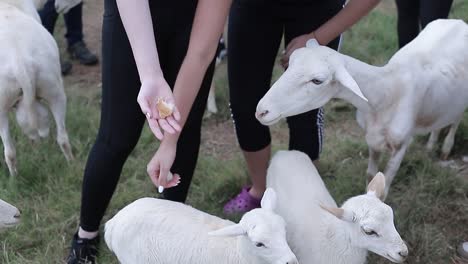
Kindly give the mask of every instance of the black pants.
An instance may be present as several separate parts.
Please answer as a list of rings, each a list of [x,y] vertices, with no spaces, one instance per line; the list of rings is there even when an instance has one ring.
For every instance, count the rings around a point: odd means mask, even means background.
[[[67,40],[68,45],[70,46],[74,44],[83,40],[83,34],[82,11],[83,3],[81,3],[76,6],[70,9],[64,16],[67,31],[65,36]],[[55,0],[48,0],[45,5],[43,9],[39,11],[40,16],[43,24],[46,29],[52,34],[53,34],[58,15],[55,8]]]
[[[312,32],[340,11],[344,1],[340,0],[329,0],[325,1],[309,0],[234,0],[230,14],[228,34],[228,68],[231,110],[240,147],[245,151],[259,151],[271,143],[270,129],[258,122],[255,117],[255,112],[257,104],[270,88],[273,68],[280,43],[284,34],[285,46],[296,36]],[[322,110],[312,110],[312,111],[288,118],[287,122],[290,130],[289,148],[307,153],[312,160],[318,159],[321,150],[322,140]],[[338,49],[339,39],[335,39],[329,46]]]
[[[423,28],[431,22],[437,19],[448,18],[453,0],[396,0],[398,12],[398,25],[397,25],[399,41],[399,47],[401,48],[416,38],[419,33],[421,28]]]
[[[116,0],[105,0],[105,11],[103,25],[103,49],[102,82],[103,86],[100,128],[96,141],[89,155],[85,171],[82,191],[81,226],[85,231],[96,231],[112,196],[121,173],[122,168],[127,158],[136,145],[145,122],[145,117],[142,113],[136,100],[140,85],[138,73],[129,42],[117,10]],[[187,51],[192,23],[197,3],[196,1],[177,0],[173,1],[149,1],[152,14],[156,40],[162,69],[168,84],[173,87],[180,67]],[[165,198],[181,202],[185,201],[198,156],[202,118],[204,111],[214,69],[213,62],[207,72],[198,95],[179,139],[175,161],[171,171],[181,175],[182,180],[179,186],[165,190]],[[142,173],[146,169],[141,167]]]

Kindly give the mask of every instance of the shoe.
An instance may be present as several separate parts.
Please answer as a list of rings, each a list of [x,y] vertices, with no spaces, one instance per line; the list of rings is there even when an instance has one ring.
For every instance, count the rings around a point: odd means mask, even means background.
[[[68,51],[73,59],[78,59],[82,65],[93,65],[97,64],[98,60],[97,56],[90,52],[86,45],[83,41],[81,41],[69,46]]]
[[[465,242],[461,243],[458,247],[457,251],[460,257],[465,260],[468,260],[468,242]]]
[[[261,199],[251,196],[249,192],[250,188],[251,187],[244,187],[238,195],[227,203],[225,204],[224,208],[224,212],[226,215],[230,215],[244,213],[256,208],[260,208],[260,205]]]
[[[99,234],[96,238],[90,239],[85,239],[79,238],[77,232],[73,237],[72,244],[69,255],[67,259],[67,264],[96,264],[96,257],[98,253],[99,239]]]
[[[60,61],[61,67],[61,72],[63,76],[64,76],[68,75],[71,71],[72,67],[72,64],[68,61],[61,61],[63,60]]]

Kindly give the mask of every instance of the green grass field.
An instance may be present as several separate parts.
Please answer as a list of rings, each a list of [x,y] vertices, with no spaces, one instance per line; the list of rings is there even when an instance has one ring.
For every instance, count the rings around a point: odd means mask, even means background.
[[[44,263],[63,263],[69,248],[70,239],[78,226],[82,177],[87,155],[93,143],[98,129],[100,109],[100,89],[97,81],[80,81],[74,77],[67,77],[65,81],[68,99],[67,125],[76,160],[68,165],[56,144],[52,132],[50,138],[36,145],[32,144],[19,131],[17,126],[13,124],[14,136],[17,146],[19,175],[15,178],[10,178],[2,155],[0,163],[0,197],[21,209],[23,214],[21,224],[0,234],[0,263],[9,264]],[[417,137],[407,154],[392,187],[388,202],[394,209],[397,229],[408,244],[410,253],[407,263],[463,263],[456,257],[455,248],[459,242],[468,239],[468,183],[468,169],[464,173],[454,169],[444,168],[438,165],[438,152],[426,153],[423,147],[426,137]],[[223,63],[217,70],[215,80],[220,113],[205,121],[201,153],[189,196],[188,203],[204,211],[221,216],[223,203],[236,193],[248,180],[229,116],[226,67]],[[333,196],[339,204],[351,196],[362,193],[365,188],[365,173],[367,165],[367,149],[363,136],[354,119],[354,109],[336,100],[326,106],[326,139],[319,170]],[[384,64],[396,50],[396,19],[392,1],[387,0],[345,35],[342,52],[373,64]],[[118,187],[104,220],[112,216],[121,208],[138,198],[157,195],[145,171],[147,163],[157,148],[157,142],[146,127],[139,143],[126,164]],[[468,112],[457,133],[455,146],[451,158],[458,160],[462,155],[468,155]],[[274,150],[287,148],[287,126],[282,123],[273,127]],[[468,0],[455,0],[451,17],[468,20]],[[103,242],[99,263],[118,263]],[[369,263],[391,263],[378,256],[370,253]],[[278,75],[282,72],[277,68],[274,75]]]

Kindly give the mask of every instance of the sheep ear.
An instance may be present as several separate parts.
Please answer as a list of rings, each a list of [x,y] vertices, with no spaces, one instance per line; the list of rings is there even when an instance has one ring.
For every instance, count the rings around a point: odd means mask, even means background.
[[[247,233],[244,227],[240,224],[234,224],[236,225],[232,225],[207,233],[211,236],[238,236],[243,235]]]
[[[367,194],[376,196],[378,198],[381,200],[383,200],[385,192],[385,177],[383,173],[379,172],[378,172],[371,181],[368,185],[367,190]]]
[[[267,188],[265,192],[261,201],[261,208],[273,211],[276,207],[277,198],[276,193],[273,188]]]
[[[331,207],[327,207],[323,205],[320,205],[320,207],[333,215],[338,218],[345,221],[350,222],[356,222],[356,218],[354,213],[352,211],[346,210],[342,208]]]
[[[315,47],[320,46],[320,45],[316,39],[315,38],[311,38],[313,39],[309,39],[306,43],[306,47],[308,48],[312,48]]]
[[[354,79],[349,73],[344,66],[339,66],[335,73],[335,77],[337,81],[341,83],[343,86],[347,88],[365,101],[367,102],[368,100],[362,93],[362,92],[358,85]]]

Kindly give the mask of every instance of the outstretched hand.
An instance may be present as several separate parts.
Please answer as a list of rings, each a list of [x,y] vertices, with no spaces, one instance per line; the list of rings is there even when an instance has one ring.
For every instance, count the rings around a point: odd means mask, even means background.
[[[289,44],[287,46],[284,51],[284,53],[281,58],[281,64],[285,70],[286,69],[287,69],[289,65],[289,59],[291,55],[295,50],[306,46],[307,41],[316,37],[313,33],[309,33],[311,34],[307,34],[301,35],[291,40]]]
[[[137,100],[143,113],[147,119],[151,130],[156,137],[161,141],[164,137],[163,131],[172,134],[174,134],[181,131],[181,127],[178,122],[180,119],[180,114],[175,104],[172,92],[169,86],[163,78],[155,80],[147,81],[143,81],[138,95]],[[173,112],[170,116],[163,118],[160,117],[156,104],[159,98],[161,98],[166,102],[174,105]]]
[[[172,174],[170,171],[174,161],[176,153],[176,144],[165,144],[165,142],[162,142],[159,148],[147,166],[147,172],[151,179],[153,183],[156,187],[161,187],[168,188],[177,186],[180,182],[180,176],[177,174]]]

